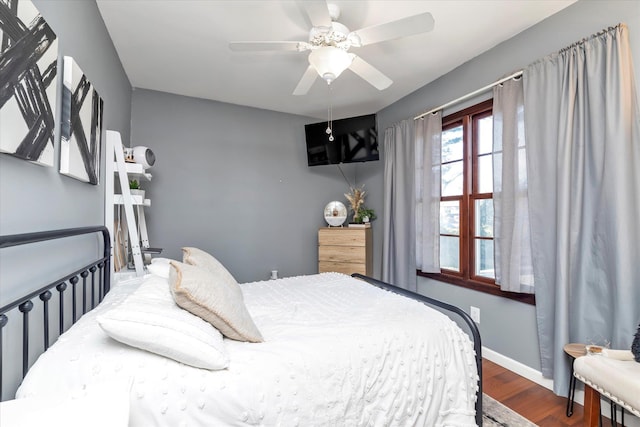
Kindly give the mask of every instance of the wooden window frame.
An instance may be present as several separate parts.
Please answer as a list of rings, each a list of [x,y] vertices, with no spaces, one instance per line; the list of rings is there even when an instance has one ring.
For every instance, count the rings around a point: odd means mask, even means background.
[[[461,124],[463,128],[463,194],[459,196],[442,196],[440,201],[460,201],[460,272],[442,269],[440,273],[427,273],[417,270],[417,275],[486,293],[507,298],[529,304],[535,305],[535,295],[509,292],[502,291],[492,278],[475,275],[475,240],[479,238],[475,231],[475,221],[469,220],[475,216],[475,201],[492,198],[494,193],[478,193],[479,188],[478,169],[478,145],[474,142],[478,140],[478,130],[477,121],[492,114],[493,99],[490,99],[444,117],[442,123],[443,131]]]

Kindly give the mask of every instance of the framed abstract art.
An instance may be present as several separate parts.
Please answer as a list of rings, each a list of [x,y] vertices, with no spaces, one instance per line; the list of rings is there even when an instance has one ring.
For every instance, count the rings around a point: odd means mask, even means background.
[[[67,175],[82,181],[97,185],[99,181],[99,172],[102,132],[103,101],[89,80],[72,57],[65,56],[63,66],[63,83],[60,164],[60,173]]]
[[[31,1],[27,0],[0,0],[0,151],[41,165],[54,166],[54,146],[55,110],[58,72],[57,67],[58,56],[57,37]]]

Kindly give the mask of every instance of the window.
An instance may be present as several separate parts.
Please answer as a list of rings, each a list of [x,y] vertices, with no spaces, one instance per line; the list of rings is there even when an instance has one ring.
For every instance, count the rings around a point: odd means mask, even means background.
[[[440,263],[441,273],[437,274],[418,272],[421,275],[526,302],[534,303],[534,296],[504,292],[495,284],[494,259],[493,210],[493,130],[492,101],[489,100],[443,118],[442,125],[441,156],[440,242]]]

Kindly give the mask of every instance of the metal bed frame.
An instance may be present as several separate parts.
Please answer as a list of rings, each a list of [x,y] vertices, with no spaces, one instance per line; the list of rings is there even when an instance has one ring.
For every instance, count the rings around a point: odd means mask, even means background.
[[[59,294],[59,310],[57,322],[59,336],[79,319],[77,311],[82,306],[82,315],[94,308],[104,297],[110,289],[110,240],[108,228],[101,226],[57,230],[4,236],[0,236],[0,249],[32,243],[94,233],[101,233],[103,241],[103,252],[101,257],[80,269],[6,305],[0,308],[0,396],[2,396],[3,372],[3,329],[8,323],[7,313],[16,309],[22,314],[22,377],[24,378],[29,368],[29,314],[33,310],[36,297],[43,303],[43,352],[51,346],[49,330],[50,319],[49,302],[56,290]],[[482,426],[482,362],[480,333],[476,325],[467,313],[458,307],[395,286],[367,276],[355,273],[352,276],[363,280],[374,286],[454,313],[460,316],[470,329],[474,346],[478,380],[478,386],[475,406],[477,426]],[[72,305],[71,324],[65,327],[64,314],[64,292],[71,290]],[[82,279],[81,289],[77,290],[80,279]],[[88,297],[90,304],[86,303]]]
[[[43,351],[47,350],[52,343],[50,339],[50,324],[49,303],[53,296],[53,292],[59,292],[58,337],[77,321],[80,305],[83,314],[94,308],[103,298],[110,288],[110,239],[107,227],[98,227],[84,227],[41,232],[0,236],[0,249],[33,243],[95,233],[102,233],[103,249],[101,257],[87,265],[0,308],[0,396],[2,396],[3,384],[3,331],[9,320],[7,313],[16,309],[22,314],[22,379],[26,374],[29,368],[29,351],[30,339],[29,314],[34,308],[34,302],[37,297],[43,304]],[[71,291],[72,304],[71,325],[65,326],[64,295],[67,290]],[[81,278],[82,282],[78,287]]]

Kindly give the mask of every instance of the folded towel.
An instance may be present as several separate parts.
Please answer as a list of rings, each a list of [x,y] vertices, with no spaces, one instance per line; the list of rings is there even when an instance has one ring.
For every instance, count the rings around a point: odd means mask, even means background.
[[[604,348],[602,351],[602,356],[618,360],[627,361],[633,361],[634,359],[633,353],[629,350],[616,350]]]

